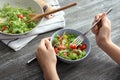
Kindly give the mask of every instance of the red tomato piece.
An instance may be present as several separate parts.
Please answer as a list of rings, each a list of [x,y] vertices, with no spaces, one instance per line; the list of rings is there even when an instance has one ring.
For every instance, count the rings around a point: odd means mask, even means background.
[[[60,45],[56,48],[58,48],[58,50],[62,50],[66,49],[66,46],[62,45]]]
[[[84,43],[82,44],[77,47],[81,50],[85,50],[87,47],[88,46]]]
[[[72,49],[76,49],[77,48],[76,44],[70,43],[70,48]]]
[[[8,28],[5,26],[3,26],[1,30],[2,31],[4,31]]]
[[[68,54],[67,53],[63,53],[64,56],[68,56]]]
[[[55,53],[57,54],[58,50],[57,48],[54,48]]]
[[[23,19],[25,17],[21,14],[17,14],[17,16],[18,18]]]
[[[59,36],[59,41],[61,42],[63,38],[63,36]]]

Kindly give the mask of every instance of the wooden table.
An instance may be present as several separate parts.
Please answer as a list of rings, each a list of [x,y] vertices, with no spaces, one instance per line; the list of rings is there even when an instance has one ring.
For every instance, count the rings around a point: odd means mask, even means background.
[[[82,62],[78,64],[73,65],[71,64],[66,64],[60,61],[58,61],[57,68],[59,76],[61,80],[120,80],[120,67],[105,53],[97,46],[94,37],[94,35],[90,32],[87,36],[89,39],[91,43],[92,48],[89,56]],[[35,61],[29,65],[26,65],[26,62],[34,56],[34,53],[39,42],[42,38],[49,36],[50,36],[56,31],[54,31],[39,35],[38,37],[33,40],[26,46],[20,50],[16,52],[11,49],[1,42],[0,43],[0,80],[43,80],[41,79],[42,75],[42,72],[37,62],[38,61]],[[87,29],[89,29],[92,22],[96,14],[102,12],[112,6],[113,10],[108,16],[112,23],[112,32],[111,34],[113,42],[120,46],[120,4],[120,0],[74,0],[76,2],[79,4],[77,6],[67,10],[65,10],[66,16],[65,14],[66,26],[65,28],[70,28],[78,30],[84,33]],[[69,3],[73,1],[73,0],[63,0],[59,0],[61,6]]]

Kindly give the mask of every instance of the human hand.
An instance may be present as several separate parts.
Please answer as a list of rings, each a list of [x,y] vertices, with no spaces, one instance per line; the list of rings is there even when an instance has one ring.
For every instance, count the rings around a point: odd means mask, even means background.
[[[36,56],[39,63],[43,71],[44,77],[45,80],[59,80],[59,79],[56,69],[56,62],[57,64],[56,54],[53,47],[52,46],[49,40],[51,38],[45,38],[43,39],[42,39],[38,46],[36,53]]]
[[[96,39],[96,41],[99,47],[100,47],[104,44],[110,42],[111,42],[111,36],[110,38],[111,28],[111,23],[109,19],[107,17],[105,13],[101,13],[101,14],[96,15],[94,21],[95,23],[101,16],[102,18],[102,19],[92,30],[92,31],[95,35]]]
[[[56,67],[56,65],[57,61],[55,52],[49,40],[51,38],[45,38],[43,39],[42,39],[38,46],[36,53],[36,56],[40,65],[42,69],[43,70],[45,69],[43,68],[50,67]]]

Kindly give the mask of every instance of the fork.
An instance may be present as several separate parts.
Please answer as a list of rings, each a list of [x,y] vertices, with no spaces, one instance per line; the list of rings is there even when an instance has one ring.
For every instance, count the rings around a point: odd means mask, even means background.
[[[72,43],[76,45],[77,46],[81,44],[84,40],[85,39],[85,35],[88,34],[91,29],[94,28],[95,24],[96,25],[101,21],[102,17],[100,17],[92,26],[90,29],[83,34],[79,35],[77,38],[76,37]],[[106,12],[106,14],[109,14],[112,10],[112,8],[109,8]]]

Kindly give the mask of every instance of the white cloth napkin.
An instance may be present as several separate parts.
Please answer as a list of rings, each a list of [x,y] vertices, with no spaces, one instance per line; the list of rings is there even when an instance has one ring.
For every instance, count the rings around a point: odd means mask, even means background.
[[[21,38],[16,38],[19,36],[13,36],[15,37],[0,34],[0,38],[3,39],[8,39],[10,40],[1,40],[1,41],[14,50],[17,51],[24,47],[28,43],[33,39],[38,36],[34,34],[39,34],[44,33],[48,31],[55,30],[53,29],[63,28],[65,25],[65,20],[63,14],[64,16],[64,12],[62,11],[60,12],[55,13],[53,18],[49,19],[47,19],[43,18],[41,23],[36,27],[38,28],[36,28],[32,31],[29,33],[25,35],[21,36]],[[51,5],[56,8],[60,7],[58,0],[44,0],[47,1],[49,5]],[[11,38],[15,38],[13,39],[9,39]],[[27,38],[25,37],[28,36]]]

